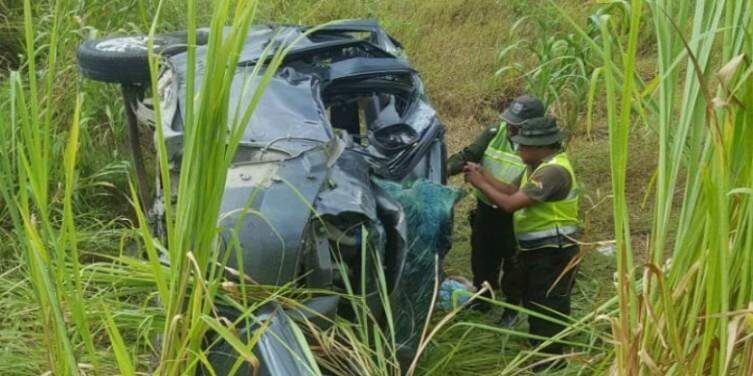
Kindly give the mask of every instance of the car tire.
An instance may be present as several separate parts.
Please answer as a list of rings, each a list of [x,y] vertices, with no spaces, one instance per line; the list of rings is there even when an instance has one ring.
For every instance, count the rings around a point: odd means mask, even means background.
[[[131,84],[149,82],[150,76],[148,58],[148,36],[119,36],[94,39],[85,42],[77,49],[77,60],[80,71],[87,78],[102,82]],[[186,51],[188,38],[187,32],[174,32],[154,35],[153,52],[166,56],[170,56]],[[197,45],[207,44],[208,33],[200,29],[197,33]]]

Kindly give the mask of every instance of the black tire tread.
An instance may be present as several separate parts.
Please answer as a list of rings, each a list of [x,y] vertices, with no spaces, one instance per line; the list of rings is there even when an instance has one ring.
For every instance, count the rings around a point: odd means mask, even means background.
[[[97,48],[98,44],[104,41],[123,37],[116,36],[89,40],[80,45],[77,51],[77,60],[79,69],[83,76],[93,80],[110,83],[132,84],[150,82],[150,76],[147,52],[135,50],[121,51],[104,51]],[[186,50],[187,32],[181,31],[155,35],[155,41],[161,46],[154,51],[167,56],[175,55]],[[208,38],[206,32],[198,32],[197,37],[197,45],[205,44]]]

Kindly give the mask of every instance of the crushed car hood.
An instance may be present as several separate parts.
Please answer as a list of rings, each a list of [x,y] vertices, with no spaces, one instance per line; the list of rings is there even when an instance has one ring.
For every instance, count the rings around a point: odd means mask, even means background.
[[[299,157],[284,161],[242,165],[231,168],[228,172],[226,189],[222,199],[220,227],[224,229],[223,242],[227,249],[242,250],[234,253],[227,262],[230,267],[243,271],[258,283],[276,285],[287,283],[294,279],[301,264],[301,245],[306,227],[312,214],[313,204],[327,177],[327,155],[322,147],[304,153]]]

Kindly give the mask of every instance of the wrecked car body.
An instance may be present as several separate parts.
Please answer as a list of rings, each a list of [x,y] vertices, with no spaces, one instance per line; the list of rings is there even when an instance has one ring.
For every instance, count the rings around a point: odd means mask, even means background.
[[[381,309],[374,268],[383,273],[390,296],[397,290],[414,288],[415,282],[401,283],[415,237],[403,207],[379,180],[401,185],[421,181],[444,185],[446,152],[443,127],[424,92],[421,78],[404,57],[401,46],[373,21],[355,21],[325,26],[312,31],[306,26],[252,25],[239,61],[230,96],[230,108],[247,108],[260,78],[252,75],[255,66],[263,63],[265,46],[299,38],[266,88],[246,128],[238,150],[227,175],[220,216],[223,250],[229,252],[229,267],[242,271],[255,282],[267,285],[297,284],[310,289],[345,291],[347,286],[355,286],[355,293],[363,294],[373,310]],[[130,102],[136,120],[162,128],[172,173],[179,175],[185,105],[187,58],[185,52],[166,53],[158,84],[163,124],[155,124],[149,99],[131,97]],[[270,329],[279,339],[264,339],[255,350],[262,362],[261,374],[299,374],[307,372],[290,353],[303,352],[294,345],[281,346],[279,338],[291,338],[292,313],[271,307],[261,314],[273,320]],[[305,304],[323,317],[347,314],[344,303],[333,294],[310,298]],[[235,358],[228,344],[220,344],[210,360],[218,370],[232,364]],[[82,63],[82,72],[91,78],[130,85],[106,73],[87,73],[86,68],[97,65]],[[151,211],[155,224],[161,222],[163,199],[159,191]],[[449,209],[442,219],[433,237],[448,237]],[[421,325],[410,325],[414,333],[403,333],[405,343],[415,343]],[[428,257],[445,254],[451,244],[446,239]],[[205,59],[206,49],[202,45],[196,48],[197,63]],[[429,270],[424,282],[434,283],[433,270]],[[363,292],[358,282],[363,276],[367,282]],[[202,81],[201,69],[197,69],[197,83]]]

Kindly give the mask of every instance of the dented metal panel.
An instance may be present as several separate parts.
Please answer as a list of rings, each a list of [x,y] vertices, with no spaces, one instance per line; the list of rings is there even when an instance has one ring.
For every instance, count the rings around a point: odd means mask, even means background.
[[[416,224],[407,221],[403,205],[373,179],[385,179],[399,184],[422,180],[439,184],[444,182],[445,147],[443,127],[424,92],[420,76],[407,62],[399,45],[373,21],[357,21],[328,27],[305,36],[306,27],[265,25],[252,27],[245,42],[231,90],[229,113],[231,121],[237,121],[250,106],[261,79],[250,75],[268,49],[298,41],[268,84],[243,133],[241,145],[226,178],[226,188],[222,198],[220,223],[223,252],[229,252],[229,266],[245,273],[258,283],[279,285],[293,282],[307,287],[339,291],[342,283],[338,268],[344,266],[348,278],[357,279],[366,272],[367,302],[376,310],[380,309],[375,270],[384,271],[390,295],[402,297],[395,290],[421,285],[421,295],[426,293],[426,284],[414,281],[400,282],[407,270],[415,277],[416,265],[406,265],[406,260],[416,260],[409,254]],[[175,116],[161,124],[168,136],[173,163],[180,158],[185,100],[186,55],[179,54],[169,58],[166,66],[170,71],[171,110],[164,112]],[[258,350],[265,363],[263,374],[301,374],[302,368],[269,337],[265,336]],[[276,335],[287,339],[292,321],[275,317],[271,328]],[[337,301],[325,300],[311,306],[325,316],[333,316],[338,310]],[[197,88],[201,86],[206,49],[197,48]],[[368,270],[360,270],[360,257],[368,257]],[[220,368],[233,358],[214,357]],[[367,38],[359,39],[351,32],[367,32]],[[417,329],[421,326],[412,323],[400,327]],[[416,333],[408,333],[405,338],[415,338]]]

